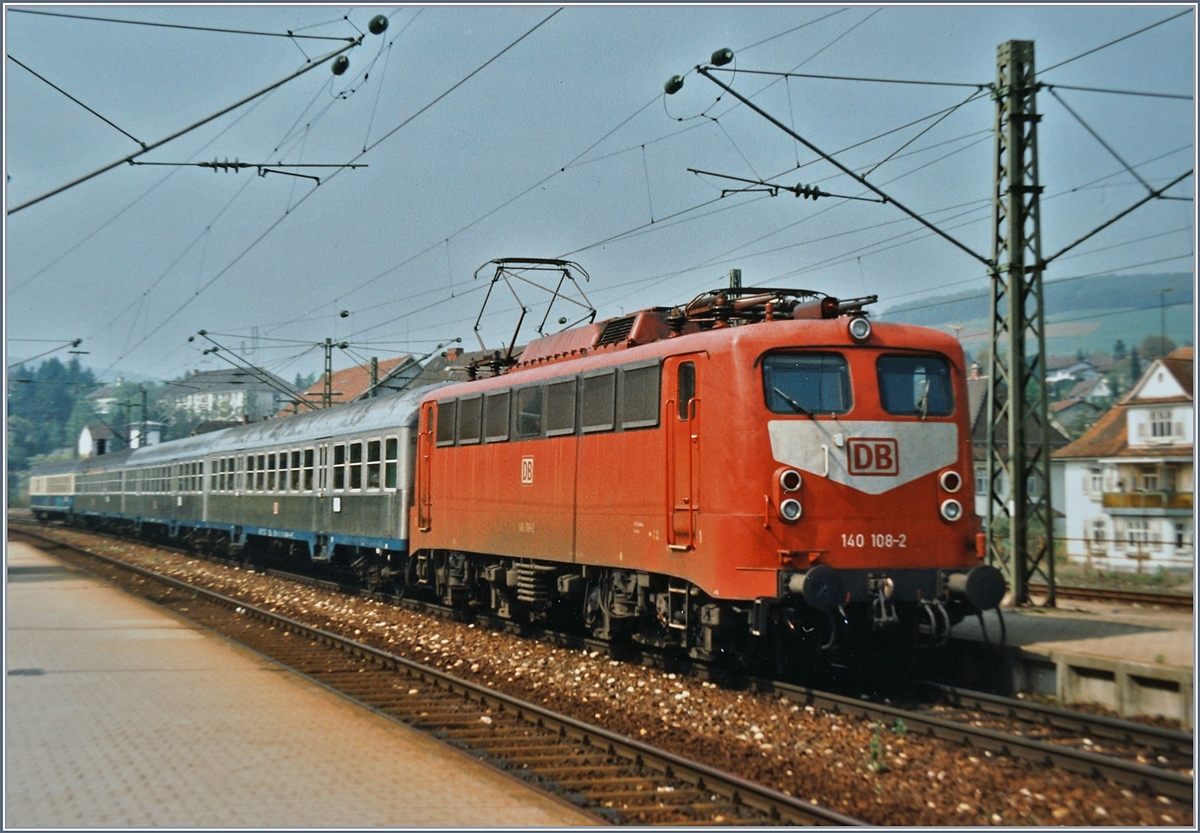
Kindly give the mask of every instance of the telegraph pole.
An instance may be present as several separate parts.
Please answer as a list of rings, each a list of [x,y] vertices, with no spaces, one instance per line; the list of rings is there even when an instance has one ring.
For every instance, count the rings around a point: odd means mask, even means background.
[[[330,338],[326,338],[324,344],[324,361],[325,359],[322,402],[322,408],[331,408],[332,396],[332,342]]]
[[[1011,587],[1013,604],[1029,604],[1028,584],[1036,577],[1047,586],[1046,607],[1056,605],[1045,362],[1045,336],[1039,200],[1042,189],[1038,178],[1036,90],[1033,41],[1009,41],[998,46],[997,75],[994,96],[996,102],[991,297],[990,307],[992,368],[989,374],[987,441],[988,510],[986,519],[988,561],[1002,570]],[[1011,496],[1006,503],[1000,497],[1001,479],[1007,477]],[[1008,519],[1008,532],[1002,536],[996,529],[999,519]]]

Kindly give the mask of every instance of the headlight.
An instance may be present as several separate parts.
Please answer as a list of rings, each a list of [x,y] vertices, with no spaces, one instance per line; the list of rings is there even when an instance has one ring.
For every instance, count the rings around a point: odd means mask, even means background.
[[[941,515],[948,521],[954,522],[961,518],[963,510],[961,505],[956,499],[948,499],[941,504]]]
[[[948,492],[953,493],[958,491],[962,484],[962,480],[959,474],[951,469],[942,473],[940,479],[940,483],[943,489]]]
[[[856,317],[851,319],[848,326],[849,333],[854,340],[860,342],[865,341],[871,334],[871,324],[865,317]]]
[[[800,489],[802,484],[802,477],[799,472],[792,469],[787,469],[781,473],[779,478],[781,487],[784,492],[791,493]]]
[[[802,508],[799,502],[794,499],[787,499],[780,504],[780,514],[784,521],[794,522],[800,518],[802,513]]]

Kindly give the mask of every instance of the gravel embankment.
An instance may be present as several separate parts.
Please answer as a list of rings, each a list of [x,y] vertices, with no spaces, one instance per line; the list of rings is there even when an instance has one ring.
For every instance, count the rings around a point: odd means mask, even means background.
[[[434,666],[516,696],[879,825],[1193,825],[1192,807],[1164,797],[1134,792],[1112,783],[951,744],[862,719],[826,714],[773,697],[729,691],[696,679],[613,661],[593,653],[555,647],[366,600],[356,599],[258,574],[129,544],[109,543],[97,549],[365,643]]]

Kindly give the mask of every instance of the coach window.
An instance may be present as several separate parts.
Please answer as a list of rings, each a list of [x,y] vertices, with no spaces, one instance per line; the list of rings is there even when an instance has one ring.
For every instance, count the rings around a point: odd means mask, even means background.
[[[226,462],[224,458],[221,458],[216,461],[216,491],[223,492],[226,488]]]
[[[461,444],[472,444],[480,442],[482,399],[479,395],[468,399],[462,399],[458,401],[457,440]]]
[[[309,492],[313,491],[314,485],[314,448],[304,449],[303,466],[304,473],[303,478],[303,490]]]
[[[349,488],[353,490],[360,490],[362,487],[362,442],[354,442],[349,445]]]
[[[658,426],[660,391],[660,366],[656,363],[650,366],[622,370],[621,378],[621,425],[623,429]]]
[[[922,419],[928,416],[949,416],[955,408],[949,366],[945,359],[935,356],[915,356],[883,355],[877,360],[877,371],[881,400],[884,410],[892,415],[915,415]]]
[[[272,492],[276,490],[277,464],[277,456],[274,452],[267,455],[267,483],[266,490]]]
[[[345,490],[345,474],[346,448],[344,444],[338,444],[334,446],[333,465],[333,488],[336,490]]]
[[[563,381],[549,384],[547,390],[546,427],[547,437],[574,434],[576,425],[576,402],[577,380],[573,378]]]
[[[381,441],[377,439],[367,441],[367,469],[366,486],[370,489],[377,489],[380,487],[381,463]]]
[[[612,430],[614,426],[615,380],[615,370],[606,370],[593,375],[583,377],[580,408],[581,430],[585,433]]]
[[[255,455],[247,455],[246,460],[246,491],[256,491],[255,474],[256,470],[255,463]]]
[[[488,442],[503,441],[508,439],[510,418],[510,391],[486,395],[486,414],[485,435]]]
[[[328,444],[322,444],[318,449],[318,464],[317,468],[318,474],[318,489],[324,491],[328,485]]]
[[[771,355],[763,359],[763,372],[764,392],[767,406],[773,413],[805,415],[845,413],[850,410],[852,400],[848,367],[845,357],[836,353],[788,353]]]
[[[291,453],[291,459],[290,490],[294,492],[300,490],[301,486],[301,450],[293,450]]]
[[[212,459],[209,466],[210,476],[209,490],[214,492],[218,490],[219,486],[219,474],[218,459]]]
[[[387,437],[385,443],[385,473],[384,486],[388,489],[395,489],[397,485],[397,470],[398,448],[398,441],[396,437]]]
[[[450,400],[442,402],[437,402],[436,445],[441,446],[453,445],[455,438],[456,412],[456,400]]]
[[[524,438],[540,436],[542,424],[543,397],[542,388],[539,386],[521,389],[517,393],[517,416],[516,433],[518,437]]]
[[[256,487],[259,492],[265,491],[266,454],[259,454],[258,458],[256,478]]]

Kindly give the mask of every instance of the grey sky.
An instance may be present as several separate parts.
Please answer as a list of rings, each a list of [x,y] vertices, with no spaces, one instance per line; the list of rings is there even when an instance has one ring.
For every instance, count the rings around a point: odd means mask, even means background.
[[[744,193],[696,209],[732,184],[687,173],[688,167],[750,178],[778,175],[780,184],[815,183],[836,194],[859,195],[865,190],[751,112],[692,71],[679,95],[663,97],[663,82],[730,46],[741,69],[989,84],[995,78],[996,45],[1011,38],[1034,40],[1037,67],[1049,67],[1182,11],[1185,6],[567,6],[494,62],[388,138],[378,140],[555,11],[556,6],[303,7],[7,6],[6,52],[143,142],[154,142],[285,76],[341,44],[85,21],[19,13],[23,9],[257,31],[355,37],[380,12],[391,26],[349,52],[350,71],[335,79],[327,65],[145,156],[141,160],[342,163],[357,159],[366,169],[313,171],[323,184],[283,175],[126,165],[5,218],[8,353],[32,356],[45,343],[17,339],[84,338],[92,367],[168,380],[189,369],[227,366],[186,337],[206,328],[231,349],[258,344],[259,363],[286,377],[320,368],[320,353],[304,345],[330,337],[350,340],[356,357],[426,351],[458,335],[469,347],[484,288],[472,273],[492,257],[570,257],[591,273],[585,289],[602,318],[645,306],[681,303],[741,267],[745,283],[805,287],[843,296],[878,293],[882,304],[984,284],[982,265],[944,241],[927,235],[891,205]],[[873,182],[988,256],[994,105],[985,97],[967,103],[870,175]],[[7,204],[10,208],[138,149],[134,142],[9,60],[5,64]],[[1050,94],[1038,97],[1044,252],[1050,254],[1145,194],[1145,189]],[[961,103],[972,89],[791,78],[763,90],[753,100],[826,152],[840,149]],[[1060,90],[1059,95],[1125,160],[1148,182],[1156,188],[1193,167],[1195,101]],[[1191,95],[1195,87],[1195,15],[1188,14],[1042,75],[1046,83]],[[1194,203],[1161,200],[1129,216],[1050,268],[1046,280],[1105,270],[1178,272],[1192,269]],[[931,123],[926,121],[838,156],[862,173]],[[511,304],[497,304],[483,329],[489,346],[508,340],[516,317]],[[749,95],[774,79],[742,73],[733,84]],[[1190,177],[1170,193],[1192,196]]]

